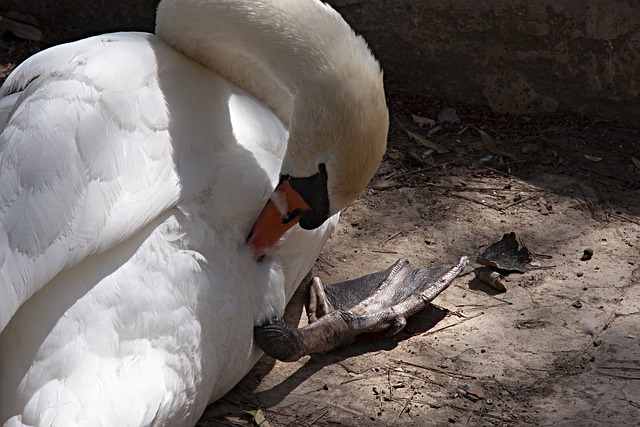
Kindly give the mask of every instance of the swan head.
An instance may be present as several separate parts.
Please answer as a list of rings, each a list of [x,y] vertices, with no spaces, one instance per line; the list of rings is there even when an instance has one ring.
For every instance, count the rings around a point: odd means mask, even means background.
[[[328,218],[342,210],[359,196],[376,171],[385,151],[389,121],[380,67],[370,53],[364,64],[354,64],[349,62],[336,69],[334,73],[324,73],[321,79],[305,85],[296,93],[289,132],[289,138],[278,184],[253,227],[247,239],[256,260],[261,260],[287,230],[297,224],[306,229],[314,229],[322,225]]]
[[[247,241],[256,259],[261,259],[286,231],[297,224],[306,229],[316,228],[357,198],[374,174],[384,154],[389,121],[384,94],[381,69],[363,38],[355,34],[339,14],[322,0],[162,0],[159,5],[156,34],[180,52],[220,74],[267,104],[289,128],[289,137],[278,184],[250,232]]]

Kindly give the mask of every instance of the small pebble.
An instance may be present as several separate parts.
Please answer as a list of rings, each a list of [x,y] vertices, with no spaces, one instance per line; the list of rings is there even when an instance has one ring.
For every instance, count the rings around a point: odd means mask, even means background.
[[[454,108],[450,108],[446,107],[448,108],[443,108],[440,112],[438,116],[438,122],[443,123],[447,122],[452,123],[460,123],[460,119],[455,109]]]
[[[585,272],[579,271],[575,274],[577,274],[577,277],[581,277],[585,274],[583,273]]]
[[[540,145],[531,143],[525,143],[521,145],[521,151],[525,154],[531,154],[539,152],[541,148]]]
[[[451,416],[448,419],[449,423],[456,423],[456,421],[455,417]]]
[[[593,346],[596,347],[600,346],[602,344],[602,340],[598,339],[593,341]]]
[[[582,261],[587,261],[591,259],[594,253],[593,249],[589,248],[585,248],[582,256],[580,259]]]
[[[582,304],[580,300],[578,300],[573,303],[572,304],[573,307],[579,309],[582,307]]]

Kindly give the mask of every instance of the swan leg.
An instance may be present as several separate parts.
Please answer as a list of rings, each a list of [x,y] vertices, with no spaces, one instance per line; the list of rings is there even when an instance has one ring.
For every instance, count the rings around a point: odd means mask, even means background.
[[[305,355],[316,353],[322,353],[351,344],[358,334],[385,331],[389,336],[395,334],[405,327],[407,318],[422,310],[460,274],[467,262],[467,258],[463,257],[454,267],[423,268],[412,268],[407,260],[401,259],[386,271],[376,273],[357,279],[332,285],[323,285],[319,279],[314,279],[311,286],[308,312],[310,323],[303,328],[290,328],[280,317],[254,328],[254,336],[258,345],[269,355],[282,361],[294,361]]]

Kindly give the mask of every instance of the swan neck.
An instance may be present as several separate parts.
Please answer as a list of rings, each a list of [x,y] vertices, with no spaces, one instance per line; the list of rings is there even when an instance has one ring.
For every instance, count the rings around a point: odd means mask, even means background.
[[[293,101],[300,88],[323,80],[323,74],[331,74],[340,60],[340,55],[352,55],[353,52],[340,52],[340,45],[347,45],[351,51],[351,44],[344,41],[356,38],[352,31],[333,9],[318,1],[277,0],[164,0],[159,4],[156,25],[156,34],[175,49],[249,92],[271,107],[280,117],[288,123],[293,107]],[[363,40],[363,56],[370,56]]]
[[[356,35],[337,12],[320,0],[162,0],[158,8],[156,34],[176,50],[224,77],[268,105],[288,128],[289,134],[280,174],[302,178],[314,175],[323,163],[327,169],[330,214],[336,213],[357,197],[376,171],[385,150],[388,120],[381,69],[363,38]]]

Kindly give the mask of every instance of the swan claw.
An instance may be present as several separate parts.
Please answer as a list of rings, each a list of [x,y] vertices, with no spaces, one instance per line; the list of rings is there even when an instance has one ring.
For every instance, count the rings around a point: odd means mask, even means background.
[[[358,334],[385,331],[387,336],[394,335],[405,327],[407,318],[423,309],[438,295],[460,274],[467,262],[467,257],[463,257],[454,267],[423,268],[412,268],[407,260],[401,259],[386,271],[376,273],[357,279],[331,285],[323,285],[317,277],[313,279],[310,289],[310,297],[307,309],[310,324],[301,328],[292,328],[286,325],[282,319],[277,318],[254,328],[254,334],[257,344],[269,355],[282,361],[293,361],[311,353],[322,353],[350,344]]]

